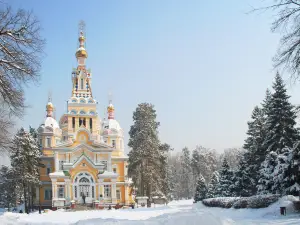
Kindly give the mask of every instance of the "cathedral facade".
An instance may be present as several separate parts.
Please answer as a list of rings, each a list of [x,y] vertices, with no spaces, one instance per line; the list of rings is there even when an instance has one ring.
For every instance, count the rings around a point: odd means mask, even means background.
[[[108,117],[101,120],[98,115],[96,107],[97,103],[93,95],[91,83],[92,77],[91,70],[86,68],[86,60],[88,55],[85,46],[85,40],[84,33],[80,31],[79,42],[79,47],[76,52],[78,66],[72,70],[72,94],[68,101],[68,106],[67,113],[61,116],[59,122],[55,120],[53,115],[54,107],[50,98],[46,106],[47,115],[45,121],[39,126],[38,131],[39,140],[43,155],[42,162],[46,167],[40,169],[40,175],[41,187],[37,188],[37,204],[45,208],[50,207],[54,208],[67,206],[72,203],[79,204],[84,202],[88,204],[99,201],[99,205],[113,205],[118,203],[126,206],[132,202],[131,188],[130,186],[131,182],[127,174],[128,158],[124,153],[124,133],[118,122],[114,116],[114,107],[111,102],[108,104],[107,111]]]

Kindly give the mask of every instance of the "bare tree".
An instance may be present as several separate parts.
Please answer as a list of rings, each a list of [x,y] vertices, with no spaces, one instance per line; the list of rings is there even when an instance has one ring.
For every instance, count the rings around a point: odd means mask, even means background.
[[[25,106],[24,99],[24,85],[34,81],[38,81],[41,64],[41,59],[43,55],[43,49],[45,41],[40,35],[41,26],[39,22],[32,12],[28,12],[20,9],[15,12],[9,7],[0,10],[0,103],[2,108],[6,107],[8,110],[10,115],[21,117],[23,115]]]
[[[275,68],[282,68],[287,70],[291,75],[291,79],[295,80],[299,79],[300,73],[300,0],[270,0],[274,3],[267,6],[259,8],[252,11],[272,11],[276,13],[276,17],[271,26],[272,32],[278,31],[282,33],[282,35],[278,49],[277,53],[273,59]]]
[[[39,73],[41,65],[41,61],[43,54],[43,49],[45,44],[45,40],[41,38],[40,33],[41,28],[39,22],[32,12],[28,12],[20,9],[16,11],[9,7],[5,8],[4,7],[0,9],[0,153],[7,148],[10,141],[10,130],[13,124],[12,117],[23,117],[25,105],[24,92],[24,86],[32,82],[37,82],[39,78]]]

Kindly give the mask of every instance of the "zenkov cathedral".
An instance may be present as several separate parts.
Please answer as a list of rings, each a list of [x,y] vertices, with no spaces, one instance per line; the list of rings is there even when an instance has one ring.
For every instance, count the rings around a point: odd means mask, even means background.
[[[124,155],[124,136],[123,131],[118,122],[114,116],[114,107],[110,101],[107,110],[108,118],[100,119],[97,112],[96,106],[97,104],[92,91],[91,81],[92,77],[91,70],[86,68],[86,60],[88,56],[85,46],[85,39],[84,34],[81,30],[79,38],[79,47],[76,52],[78,66],[72,70],[72,94],[68,102],[67,114],[62,115],[58,124],[53,115],[54,107],[50,99],[46,106],[46,110],[47,114],[44,122],[38,129],[39,140],[42,150],[42,163],[46,166],[40,169],[40,180],[42,184],[37,190],[37,200],[36,204],[40,204],[44,208],[53,208],[62,207],[72,204],[79,204],[84,202],[88,204],[98,202],[104,205],[114,205],[118,203],[122,205],[129,205],[132,201],[131,188],[130,186],[131,182],[127,175],[128,157]]]

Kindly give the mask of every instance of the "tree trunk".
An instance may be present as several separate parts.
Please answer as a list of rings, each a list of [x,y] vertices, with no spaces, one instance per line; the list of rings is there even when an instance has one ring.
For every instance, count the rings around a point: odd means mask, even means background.
[[[35,189],[34,188],[36,187],[32,186],[31,187],[31,211],[35,210],[34,209],[34,200],[35,190],[34,192]]]
[[[28,210],[27,201],[27,194],[26,185],[25,181],[23,181],[23,185],[24,197],[24,201],[25,213],[29,214]]]

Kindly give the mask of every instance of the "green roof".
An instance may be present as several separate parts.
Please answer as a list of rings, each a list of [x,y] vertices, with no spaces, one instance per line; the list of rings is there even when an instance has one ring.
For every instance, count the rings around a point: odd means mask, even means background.
[[[70,176],[70,173],[67,171],[63,171],[65,176]]]

